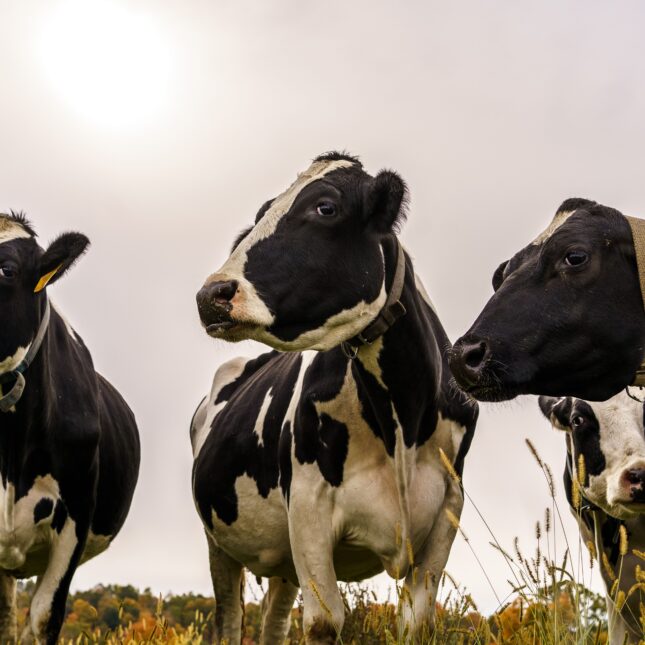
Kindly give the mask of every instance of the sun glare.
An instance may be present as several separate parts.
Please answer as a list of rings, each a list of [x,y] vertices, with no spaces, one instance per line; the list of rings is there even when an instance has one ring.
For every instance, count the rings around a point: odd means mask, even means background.
[[[46,73],[61,98],[80,115],[102,126],[117,127],[142,124],[154,118],[166,103],[169,92],[170,68],[171,61],[168,47],[156,25],[144,16],[121,4],[107,0],[72,0],[56,6],[46,19],[42,35],[41,53]]]

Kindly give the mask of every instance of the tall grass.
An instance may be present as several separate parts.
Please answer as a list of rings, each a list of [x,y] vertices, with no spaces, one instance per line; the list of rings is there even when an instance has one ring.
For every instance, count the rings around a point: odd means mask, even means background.
[[[469,592],[446,571],[441,578],[434,631],[413,635],[398,629],[398,620],[402,606],[411,600],[401,583],[394,584],[389,601],[381,602],[368,586],[360,584],[341,584],[341,591],[346,607],[346,618],[339,641],[346,645],[368,645],[380,643],[392,645],[595,645],[608,642],[605,598],[589,590],[595,575],[600,575],[594,544],[583,545],[580,534],[567,535],[562,515],[570,509],[561,509],[557,501],[552,471],[527,439],[527,444],[543,477],[548,497],[543,516],[535,523],[535,540],[528,550],[515,538],[511,544],[502,544],[466,489],[464,494],[481,519],[481,530],[489,533],[491,550],[486,557],[476,551],[456,517],[451,518],[459,532],[457,539],[465,540],[499,603],[489,615],[482,614]],[[170,643],[174,645],[209,642],[212,634],[212,614],[197,610],[188,622],[172,618],[160,598],[154,611],[135,621],[128,617],[123,604],[119,609],[119,624],[111,630],[90,627],[64,643],[106,643],[112,645],[142,643]],[[627,595],[617,585],[623,571],[623,558],[628,552],[627,533],[620,533],[620,558],[616,573],[601,556],[601,566],[605,566],[615,582],[609,592],[618,606],[624,604]],[[258,642],[261,619],[259,601],[246,604],[243,644],[250,645]],[[491,557],[501,558],[509,571],[506,587],[495,589],[485,568]],[[301,598],[293,610],[288,644],[304,643]],[[579,514],[582,505],[581,484],[584,479],[584,463],[578,463],[571,496]],[[585,549],[590,550],[590,576],[585,580]],[[645,586],[645,574],[637,570],[637,580],[644,583],[629,592],[640,592]],[[446,465],[450,476],[458,477],[452,468]],[[641,603],[642,619],[645,625],[645,609]]]

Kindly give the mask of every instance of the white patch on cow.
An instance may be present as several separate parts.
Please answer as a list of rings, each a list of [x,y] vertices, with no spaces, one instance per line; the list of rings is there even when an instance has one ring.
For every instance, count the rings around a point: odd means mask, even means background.
[[[361,346],[357,354],[357,357],[363,365],[366,370],[373,375],[382,388],[387,389],[387,388],[383,380],[382,370],[379,363],[380,354],[383,348],[383,337],[379,336],[374,342],[367,346]]]
[[[260,241],[269,237],[274,233],[282,217],[288,212],[298,195],[307,185],[322,178],[332,171],[354,165],[350,160],[322,161],[315,161],[305,172],[299,174],[295,182],[285,191],[277,197],[261,219],[235,249],[222,267],[215,273],[208,277],[205,284],[213,282],[236,280],[238,284],[238,291],[232,301],[233,306],[232,317],[239,322],[261,327],[269,327],[274,321],[274,317],[251,283],[244,276],[244,268],[246,264],[249,250]]]
[[[275,575],[289,578],[293,577],[286,511],[283,497],[279,488],[273,488],[265,499],[258,492],[257,482],[244,473],[234,481],[238,510],[238,519],[231,525],[224,524],[213,509],[211,518],[213,529],[210,534],[218,546],[234,559],[242,563],[255,575],[268,577]]]
[[[575,211],[562,211],[557,213],[549,225],[530,245],[540,245],[546,242],[558,228],[562,226]]]
[[[22,361],[26,355],[31,344],[30,342],[26,347],[18,347],[14,354],[5,358],[0,361],[0,374],[14,370]]]
[[[231,383],[241,376],[249,359],[242,357],[237,357],[221,365],[215,373],[210,393],[202,402],[195,413],[191,427],[191,442],[193,450],[193,458],[197,457],[210,432],[213,421],[217,415],[225,406],[228,401],[223,401],[215,405],[218,394],[225,386]]]
[[[61,582],[69,567],[73,553],[78,543],[75,521],[68,517],[61,532],[53,537],[46,571],[39,579],[39,584],[34,594],[30,607],[30,621],[33,633],[38,638],[42,638],[44,629],[49,618],[54,596]]]
[[[290,341],[283,340],[263,329],[258,329],[255,333],[251,333],[248,338],[261,342],[281,351],[298,351],[307,350],[326,351],[339,345],[344,341],[354,336],[367,327],[378,314],[385,303],[387,296],[383,285],[377,298],[371,302],[362,301],[353,307],[341,311],[327,319],[323,325],[315,329],[309,330]]]
[[[75,331],[65,316],[61,312],[58,307],[54,305],[54,304],[50,299],[50,304],[52,308],[56,312],[63,322],[68,333],[77,343],[79,338]]]
[[[85,548],[81,560],[81,564],[85,562],[106,550],[111,543],[113,536],[101,534],[96,534],[91,530],[88,535]]]
[[[0,244],[21,238],[31,238],[32,236],[22,225],[0,214]]]
[[[604,402],[587,402],[593,410],[600,428],[600,448],[607,464],[604,471],[598,475],[590,477],[589,488],[584,491],[593,502],[604,508],[614,516],[622,517],[631,512],[622,505],[630,502],[629,489],[625,486],[623,475],[627,469],[645,469],[645,435],[643,423],[643,404],[632,398],[623,391]],[[638,395],[638,389],[633,394]]]
[[[51,499],[54,505],[59,496],[58,484],[50,474],[43,477],[37,477],[27,495],[23,496],[16,502],[14,486],[9,482],[5,488],[0,482],[0,501],[2,505],[0,516],[0,568],[9,569],[16,569],[22,567],[32,547],[38,549],[48,542],[50,538],[48,525],[34,525],[34,509],[37,503],[44,497]]]
[[[267,392],[264,398],[254,426],[253,431],[258,438],[259,447],[264,445],[263,438],[263,430],[266,416],[272,400],[271,387]]]

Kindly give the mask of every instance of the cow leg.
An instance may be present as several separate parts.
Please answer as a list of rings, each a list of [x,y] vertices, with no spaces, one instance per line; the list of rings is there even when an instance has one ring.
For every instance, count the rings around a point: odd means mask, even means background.
[[[209,554],[210,569],[216,605],[215,610],[215,644],[237,645],[241,644],[243,615],[243,587],[244,581],[242,565],[233,559],[218,547],[214,539],[207,535]]]
[[[75,522],[68,517],[59,533],[55,532],[52,540],[48,565],[44,573],[38,578],[37,587],[31,601],[29,613],[29,625],[32,635],[37,642],[52,645],[56,644],[64,620],[66,603],[72,578],[78,565],[87,537],[87,530],[79,531]],[[24,638],[28,643],[28,633]]]
[[[434,631],[435,621],[435,604],[439,582],[447,562],[457,529],[453,524],[446,511],[456,518],[460,518],[464,503],[462,490],[453,480],[449,480],[443,504],[427,539],[415,557],[415,561],[406,577],[401,600],[399,633],[402,634],[407,627],[410,634],[414,634],[423,639],[424,636],[431,637]]]
[[[262,601],[262,624],[260,645],[278,645],[284,642],[289,631],[291,611],[299,588],[283,578],[273,577],[269,580],[269,587]]]
[[[17,638],[16,588],[16,579],[10,576],[0,572],[0,642],[4,643],[15,642]]]
[[[294,562],[303,597],[303,627],[307,645],[329,645],[336,642],[344,622],[344,604],[338,586],[333,563],[333,539],[331,521],[332,511],[330,505],[326,505],[322,496],[311,494],[291,498],[289,509],[289,532]]]

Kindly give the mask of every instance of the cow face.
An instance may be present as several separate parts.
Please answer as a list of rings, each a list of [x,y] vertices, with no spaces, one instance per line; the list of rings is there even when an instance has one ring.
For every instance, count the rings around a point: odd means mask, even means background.
[[[469,331],[455,344],[450,361],[451,370],[461,387],[480,400],[506,400],[519,394],[572,395],[591,400],[605,400],[632,382],[644,354],[645,342],[645,320],[631,231],[626,218],[617,211],[586,200],[574,199],[563,203],[549,228],[534,241],[498,268],[493,278],[495,293]]]
[[[20,364],[38,330],[42,312],[40,304],[43,300],[45,287],[61,277],[86,248],[89,242],[85,236],[77,233],[67,233],[60,236],[44,252],[35,239],[35,233],[23,216],[0,214],[0,373],[11,371]]]
[[[626,519],[637,513],[645,513],[645,443],[644,404],[633,399],[624,391],[605,402],[597,403],[570,397],[556,398],[541,396],[539,402],[541,410],[556,428],[570,432],[574,474],[576,478],[580,455],[584,458],[585,475],[582,489],[584,497],[614,517]],[[639,396],[639,391],[633,388],[635,396]]]
[[[352,337],[366,327],[376,316],[386,300],[383,253],[380,242],[383,236],[391,233],[401,219],[406,190],[402,179],[393,172],[383,171],[373,178],[365,172],[357,159],[338,153],[328,153],[317,158],[285,192],[265,204],[257,214],[255,225],[238,238],[228,259],[222,267],[208,278],[196,297],[202,323],[209,335],[231,341],[254,339],[280,350],[329,349]]]

